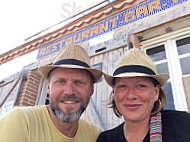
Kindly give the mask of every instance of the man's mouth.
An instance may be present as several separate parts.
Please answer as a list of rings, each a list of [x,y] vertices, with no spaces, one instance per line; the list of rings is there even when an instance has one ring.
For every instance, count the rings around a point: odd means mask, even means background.
[[[70,105],[68,106],[73,105],[74,105],[80,102],[79,101],[79,100],[74,99],[76,100],[70,100],[64,99],[66,100],[62,99],[64,100],[60,100],[60,104],[61,103],[65,105]]]
[[[64,103],[69,104],[77,103],[79,101],[73,100],[65,100],[60,102]]]

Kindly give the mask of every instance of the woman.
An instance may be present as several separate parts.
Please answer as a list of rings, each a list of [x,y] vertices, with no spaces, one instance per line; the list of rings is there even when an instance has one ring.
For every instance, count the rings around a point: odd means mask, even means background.
[[[123,116],[125,122],[113,129],[102,132],[97,140],[97,142],[150,142],[175,142],[179,141],[184,142],[190,142],[190,115],[186,112],[182,112],[171,110],[163,110],[166,103],[166,97],[163,90],[161,88],[167,81],[169,77],[167,74],[157,74],[156,66],[152,60],[149,56],[139,49],[130,49],[119,62],[112,76],[105,74],[104,75],[106,81],[112,88],[112,99],[110,104],[113,109],[115,114],[119,117]]]

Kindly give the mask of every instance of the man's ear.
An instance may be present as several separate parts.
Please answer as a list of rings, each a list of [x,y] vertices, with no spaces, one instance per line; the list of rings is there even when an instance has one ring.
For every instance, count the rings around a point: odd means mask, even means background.
[[[50,94],[50,85],[48,79],[47,82],[47,93]]]
[[[94,92],[94,85],[92,85],[91,90],[90,96],[92,96]]]
[[[112,88],[112,92],[114,100],[115,98],[115,90],[113,86]]]

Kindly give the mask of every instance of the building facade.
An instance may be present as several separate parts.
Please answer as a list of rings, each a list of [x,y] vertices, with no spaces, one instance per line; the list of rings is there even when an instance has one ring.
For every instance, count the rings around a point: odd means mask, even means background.
[[[167,93],[167,104],[165,109],[171,109],[189,111],[190,109],[190,86],[189,88],[190,78],[190,0],[119,0],[108,4],[85,15],[75,19],[62,27],[47,33],[0,56],[1,65],[17,57],[28,53],[34,50],[38,50],[37,61],[34,63],[24,67],[23,70],[5,79],[0,82],[0,110],[2,115],[8,111],[13,106],[25,106],[49,104],[49,97],[46,91],[46,81],[40,75],[38,71],[38,67],[52,63],[52,62],[55,57],[55,53],[68,44],[82,44],[90,56],[92,65],[94,68],[98,68],[107,73],[112,74],[115,66],[123,54],[130,48],[140,48],[152,58],[156,65],[159,73],[168,73],[170,77],[167,83],[163,88]],[[111,89],[106,83],[103,77],[95,86],[95,91],[91,99],[88,107],[82,117],[98,125],[105,130],[109,129],[123,122],[122,118],[117,118],[107,104],[108,104],[110,97]]]

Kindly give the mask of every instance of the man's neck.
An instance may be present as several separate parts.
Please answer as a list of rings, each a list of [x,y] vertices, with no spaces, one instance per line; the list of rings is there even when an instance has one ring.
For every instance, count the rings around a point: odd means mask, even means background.
[[[47,106],[48,111],[52,121],[56,128],[64,135],[70,138],[73,138],[75,135],[77,131],[78,127],[78,120],[76,120],[70,123],[66,123],[59,120],[51,109],[50,106]]]

